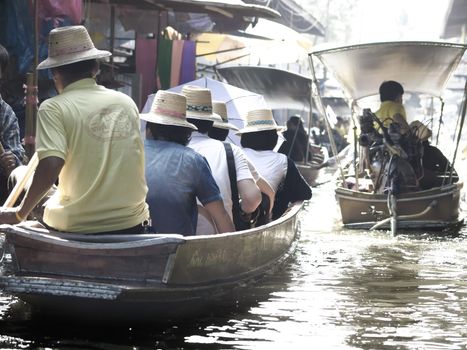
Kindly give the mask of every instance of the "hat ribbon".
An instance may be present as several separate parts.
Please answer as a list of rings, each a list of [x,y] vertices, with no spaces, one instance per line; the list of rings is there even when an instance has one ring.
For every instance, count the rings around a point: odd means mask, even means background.
[[[182,119],[185,119],[185,113],[178,112],[171,110],[166,109],[158,107],[156,107],[155,109],[154,107],[154,112],[167,115],[170,116]]]
[[[193,105],[187,104],[187,106],[186,110],[188,111],[197,112],[201,112],[212,113],[212,106],[206,105]]]
[[[255,121],[251,121],[247,123],[247,126],[264,125],[273,125],[275,124],[274,121],[270,120],[257,120]]]
[[[69,54],[73,53],[82,52],[84,48],[85,51],[92,49],[92,47],[90,46],[82,47],[84,46],[75,46],[77,47],[59,48],[55,48],[52,50],[54,55],[54,56],[59,55]]]

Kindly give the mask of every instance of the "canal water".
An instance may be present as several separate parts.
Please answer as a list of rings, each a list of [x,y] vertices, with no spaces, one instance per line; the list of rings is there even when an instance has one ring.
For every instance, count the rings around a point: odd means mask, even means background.
[[[0,293],[0,349],[463,349],[467,348],[467,226],[448,232],[408,233],[393,237],[386,231],[375,232],[343,230],[339,224],[339,214],[334,197],[332,183],[327,183],[315,189],[313,198],[301,214],[301,237],[295,254],[282,269],[241,293],[236,304],[216,308],[211,315],[182,321],[160,322],[156,325],[111,327],[104,324],[97,325],[73,324],[60,320],[36,320],[27,307],[15,299]]]

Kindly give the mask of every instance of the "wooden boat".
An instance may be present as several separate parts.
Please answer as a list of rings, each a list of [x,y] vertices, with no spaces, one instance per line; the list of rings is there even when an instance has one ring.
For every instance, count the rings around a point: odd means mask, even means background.
[[[113,235],[89,235],[54,232],[25,225],[4,225],[0,230],[6,234],[5,244],[12,257],[11,265],[0,279],[0,288],[6,293],[14,295],[45,312],[96,320],[101,319],[143,320],[163,317],[182,317],[196,314],[215,301],[231,295],[234,290],[260,278],[266,273],[280,266],[295,248],[298,224],[297,215],[303,205],[297,202],[281,218],[264,226],[244,231],[206,236],[183,236],[175,234]]]
[[[334,76],[341,85],[352,107],[353,120],[357,121],[365,102],[364,98],[375,95],[379,86],[383,81],[392,80],[401,82],[405,91],[440,98],[449,79],[458,65],[467,47],[467,45],[430,42],[390,42],[348,46],[312,52],[310,56],[310,66],[315,77],[314,67],[315,61],[319,59]],[[377,178],[370,167],[365,168],[357,155],[364,154],[360,151],[364,146],[355,139],[354,163],[346,168],[340,167],[340,175],[335,194],[341,210],[343,225],[352,228],[390,228],[394,235],[398,228],[442,228],[459,223],[462,219],[459,215],[459,202],[462,183],[453,183],[452,177],[445,173],[441,175],[448,179],[438,186],[425,190],[398,192],[391,189],[378,193],[375,186],[358,186],[371,178]],[[466,110],[466,86],[463,103],[456,133],[457,141],[453,142],[456,148],[451,164],[454,165]],[[321,114],[325,115],[319,89],[315,86],[313,95]],[[384,148],[387,153],[391,153],[390,143],[384,135]],[[352,190],[348,180],[351,176],[355,182]],[[442,111],[438,124],[442,125]]]
[[[319,183],[317,182],[320,172],[320,170],[327,165],[328,158],[328,154],[326,148],[315,145],[310,145],[312,156],[310,162],[295,162],[296,166],[300,173],[310,186],[315,186]]]

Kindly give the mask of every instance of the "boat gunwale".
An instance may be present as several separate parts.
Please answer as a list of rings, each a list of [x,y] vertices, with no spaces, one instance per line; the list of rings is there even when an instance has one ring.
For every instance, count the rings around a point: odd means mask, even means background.
[[[0,232],[5,232],[7,237],[6,241],[8,242],[8,235],[10,232],[26,238],[65,247],[83,249],[93,249],[97,250],[104,249],[125,249],[151,246],[157,244],[184,244],[195,241],[212,240],[222,240],[230,237],[254,235],[265,230],[282,224],[298,214],[302,207],[304,202],[302,201],[294,204],[279,218],[265,225],[246,230],[210,235],[205,235],[183,236],[179,234],[153,234],[154,237],[128,241],[110,242],[100,243],[95,241],[89,242],[78,240],[73,240],[72,235],[76,235],[76,237],[84,239],[90,236],[89,234],[69,233],[65,233],[65,237],[59,232],[49,231],[47,234],[44,229],[36,228],[30,228],[14,225],[1,225]],[[101,235],[95,234],[92,239],[110,239],[105,235]],[[115,235],[116,238],[134,237],[138,239],[138,235]]]
[[[398,202],[409,202],[419,200],[427,200],[442,197],[448,196],[460,191],[464,184],[460,182],[440,187],[438,187],[426,190],[407,193],[404,193],[402,197],[396,197]],[[338,186],[335,190],[336,197],[355,201],[370,202],[387,202],[387,195],[383,194],[377,194],[346,189]],[[428,194],[424,196],[422,194],[425,192],[434,192],[430,195]],[[415,196],[410,194],[416,194]]]

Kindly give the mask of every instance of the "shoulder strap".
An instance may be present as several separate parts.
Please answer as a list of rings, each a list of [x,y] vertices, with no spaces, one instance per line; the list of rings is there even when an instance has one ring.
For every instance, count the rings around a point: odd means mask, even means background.
[[[230,144],[226,142],[223,142],[226,153],[227,163],[230,182],[232,201],[232,210],[233,220],[236,227],[239,222],[240,218],[240,208],[238,191],[237,184],[237,179],[236,172],[235,161],[232,148]]]

